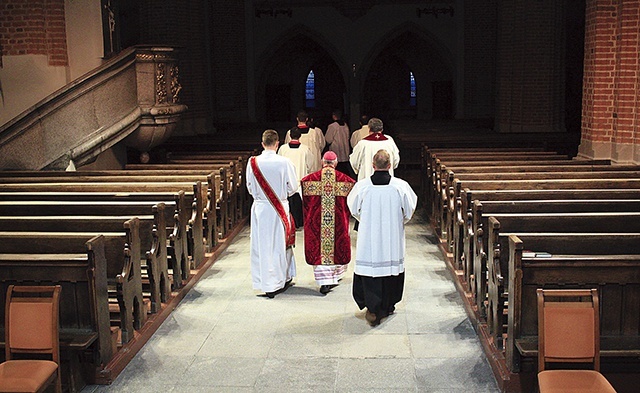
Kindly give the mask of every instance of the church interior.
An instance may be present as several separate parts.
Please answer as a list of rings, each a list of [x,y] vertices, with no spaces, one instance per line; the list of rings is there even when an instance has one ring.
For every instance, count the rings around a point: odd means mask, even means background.
[[[593,348],[577,367],[597,369],[618,392],[635,392],[640,378],[640,124],[640,0],[357,0],[247,0],[243,1],[171,0],[3,0],[0,4],[0,226],[0,337],[9,361],[9,286],[60,286],[59,370],[62,392],[142,391],[511,392],[544,391],[538,372],[546,370],[552,327],[569,333],[559,342],[577,336]],[[379,118],[401,152],[395,176],[407,181],[418,196],[418,209],[406,227],[406,284],[398,310],[373,328],[351,298],[353,261],[344,280],[327,294],[320,294],[304,255],[304,232],[298,231],[295,251],[298,274],[292,287],[270,300],[250,288],[250,204],[245,175],[250,157],[260,154],[262,131],[276,129],[282,141],[302,109],[325,134],[336,110],[343,112],[351,133],[361,127],[361,115]],[[556,299],[550,307],[591,310],[588,329],[575,321],[552,323],[553,310],[546,314],[541,290],[594,289],[593,296],[573,293],[574,307]],[[351,230],[351,245],[354,251],[358,232]]]

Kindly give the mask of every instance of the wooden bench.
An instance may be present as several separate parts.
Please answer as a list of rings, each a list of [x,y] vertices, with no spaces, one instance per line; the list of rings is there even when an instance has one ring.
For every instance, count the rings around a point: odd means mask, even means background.
[[[201,181],[191,182],[137,182],[133,183],[125,182],[96,182],[47,182],[25,183],[7,183],[2,185],[3,192],[9,192],[6,197],[11,200],[13,192],[32,192],[37,189],[40,193],[101,192],[129,194],[156,192],[170,192],[178,196],[184,195],[184,200],[177,201],[180,210],[177,219],[180,224],[185,223],[184,236],[187,240],[188,255],[192,257],[190,264],[200,266],[205,260],[205,244],[203,224],[204,205],[203,200],[203,190]],[[183,203],[191,204],[184,208]]]
[[[456,196],[456,185],[455,171],[448,168],[460,166],[465,167],[479,164],[475,162],[466,162],[450,163],[442,166],[438,159],[437,166],[432,173],[432,185],[429,189],[427,204],[430,205],[430,212],[433,216],[436,227],[441,227],[449,212],[447,209],[451,207],[455,200]],[[503,161],[488,162],[493,165],[487,165],[488,171],[502,170],[506,166],[524,166],[528,165],[554,167],[558,165],[565,167],[569,167],[588,168],[593,165],[594,161],[578,161],[574,160],[534,162],[512,161],[503,160]],[[455,165],[449,166],[451,164]]]
[[[455,242],[455,228],[459,218],[464,216],[470,209],[466,204],[469,200],[477,199],[474,194],[478,190],[540,190],[595,189],[633,189],[640,188],[640,178],[608,179],[576,179],[569,177],[562,179],[505,180],[496,181],[486,180],[462,180],[454,179],[453,184],[447,192],[447,200],[442,202],[446,205],[441,208],[440,229],[440,235],[446,242],[447,249],[452,252]],[[608,198],[604,193],[601,198]],[[463,199],[462,195],[463,189],[465,194]]]
[[[529,199],[521,200],[516,198],[529,196],[521,192],[514,193],[514,198],[509,200],[492,200],[492,194],[477,194],[466,189],[461,192],[461,199],[457,202],[455,219],[452,225],[453,249],[453,260],[456,267],[464,271],[465,280],[469,283],[469,276],[473,274],[475,261],[478,257],[475,236],[486,231],[487,220],[484,214],[502,212],[562,212],[615,211],[635,211],[638,207],[637,200],[640,200],[640,191],[631,197],[629,192],[623,194],[619,197],[614,193],[605,192],[609,199],[602,199],[605,194],[602,190],[550,190],[546,192],[543,199]],[[510,194],[505,190],[498,195],[506,199]],[[482,197],[482,199],[471,200],[472,196]],[[482,244],[486,251],[486,236]]]
[[[109,321],[109,305],[107,295],[107,264],[105,258],[105,239],[102,235],[87,240],[83,253],[71,254],[0,254],[0,302],[5,303],[6,292],[8,285],[62,285],[60,297],[60,342],[63,376],[63,384],[69,387],[69,391],[80,391],[87,382],[91,383],[100,369],[106,365],[114,354],[113,337]],[[4,327],[5,310],[3,306],[0,310],[0,319]],[[3,342],[5,334],[0,334]]]
[[[143,216],[131,218],[130,216],[0,216],[0,231],[5,232],[65,232],[118,233],[123,231],[127,234],[123,236],[110,237],[109,249],[105,251],[106,272],[109,287],[108,293],[113,305],[110,311],[114,314],[120,315],[112,321],[118,324],[121,330],[122,342],[127,343],[133,336],[134,329],[140,329],[146,320],[148,308],[143,297],[141,274],[141,255],[147,254],[142,250],[144,242],[144,247],[150,247],[152,227],[154,223],[154,216]],[[74,249],[67,248],[65,244],[61,244],[57,252],[72,253]],[[34,248],[25,248],[22,253],[26,255],[39,251]]]
[[[144,216],[153,215],[153,222],[149,224],[143,221],[140,225],[140,241],[141,271],[142,285],[147,288],[151,302],[150,309],[152,313],[159,311],[162,303],[166,303],[171,295],[171,277],[169,270],[168,255],[172,253],[172,247],[167,237],[175,230],[174,213],[176,209],[174,202],[126,201],[0,201],[0,216],[43,216],[47,215],[62,216],[80,215],[85,216]],[[183,282],[180,278],[186,279],[182,274],[185,267],[179,265],[172,268],[172,274],[178,275],[174,287],[179,288]],[[10,232],[19,235],[24,239],[25,234]],[[49,232],[40,232],[44,234]]]
[[[209,197],[210,203],[207,204],[207,212],[218,212],[217,217],[218,238],[226,238],[231,229],[236,225],[238,217],[243,217],[248,213],[244,212],[238,213],[238,207],[246,203],[246,189],[241,180],[243,176],[239,165],[231,161],[226,162],[227,167],[218,167],[219,171],[225,170],[225,176],[220,176],[220,183],[218,187],[208,187],[212,190]],[[125,166],[126,170],[145,172],[166,171],[177,170],[175,171],[192,170],[211,171],[213,167],[220,166],[224,163],[214,164],[208,164],[129,164]]]
[[[480,256],[475,265],[476,303],[479,312],[482,316],[486,307],[487,324],[498,345],[502,336],[502,318],[506,296],[505,286],[509,279],[508,258],[508,236],[513,233],[526,234],[531,238],[533,250],[567,254],[574,253],[578,254],[580,250],[576,242],[580,241],[585,253],[598,254],[612,253],[611,243],[615,242],[619,234],[622,239],[629,234],[640,234],[640,212],[590,212],[581,213],[498,213],[488,218],[487,249],[479,252]],[[605,234],[609,233],[608,242],[604,241],[600,244],[586,245],[584,238],[598,239],[594,236],[590,237],[586,235],[591,232],[600,233],[603,238],[608,239]],[[637,250],[638,246],[621,241],[623,253],[630,253],[630,250]],[[565,238],[574,240],[573,244],[567,243],[563,249],[559,234],[565,234]],[[548,243],[545,248],[545,235]]]
[[[188,221],[191,216],[191,203],[193,196],[180,191],[175,193],[171,192],[150,192],[144,193],[132,192],[78,192],[71,191],[67,192],[0,192],[0,201],[4,203],[16,201],[55,201],[61,204],[79,202],[109,203],[113,202],[126,203],[130,200],[151,202],[176,200],[166,204],[179,206],[178,211],[171,216],[170,209],[165,209],[166,225],[166,232],[165,236],[168,240],[167,256],[171,261],[170,265],[173,270],[173,288],[180,288],[189,275],[189,261],[187,231]]]
[[[640,353],[639,321],[640,317],[640,255],[617,254],[603,255],[588,255],[583,253],[576,255],[553,255],[547,258],[535,257],[524,257],[523,252],[528,245],[513,234],[509,240],[508,324],[505,353],[507,367],[511,372],[534,371],[537,352],[537,313],[535,292],[537,288],[597,288],[602,301],[600,310],[601,362],[603,370],[625,372],[637,370]],[[528,364],[522,361],[528,358],[532,360]],[[615,244],[615,238],[611,238],[611,244]]]

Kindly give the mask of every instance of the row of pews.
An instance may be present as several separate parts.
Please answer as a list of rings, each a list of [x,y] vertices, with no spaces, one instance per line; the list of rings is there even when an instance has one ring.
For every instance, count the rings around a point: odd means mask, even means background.
[[[248,158],[257,152],[249,150],[168,155],[161,164],[131,164],[120,170],[63,172],[41,171],[0,171],[0,297],[3,305],[8,285],[61,285],[60,310],[60,341],[64,389],[72,392],[79,391],[88,383],[108,384],[113,380],[180,300],[200,270],[216,256],[244,224],[249,212],[250,201],[245,187],[244,174]],[[0,309],[0,321],[4,327],[5,308]],[[3,346],[4,333],[0,332]]]
[[[596,288],[601,299],[600,320],[602,369],[612,383],[638,373],[640,364],[640,165],[612,165],[608,160],[580,160],[536,148],[467,148],[431,149],[424,147],[422,190],[425,206],[459,290],[464,293],[465,304],[493,368],[502,391],[528,391],[535,388],[537,349],[537,321],[536,288]]]

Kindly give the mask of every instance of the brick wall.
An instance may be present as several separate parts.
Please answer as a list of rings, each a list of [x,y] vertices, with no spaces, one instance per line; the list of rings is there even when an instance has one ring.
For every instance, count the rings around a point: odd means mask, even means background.
[[[586,13],[585,56],[583,96],[582,139],[590,142],[620,144],[640,144],[640,136],[636,131],[638,126],[637,109],[639,94],[638,87],[639,67],[639,52],[640,0],[588,0]]]
[[[465,25],[464,38],[464,95],[465,117],[478,118],[493,117],[495,100],[495,70],[496,60],[495,56],[496,42],[496,21],[497,13],[496,4],[497,0],[487,0],[482,2],[474,1],[466,2],[464,8]]]
[[[0,37],[1,55],[47,55],[50,66],[67,66],[68,62],[65,25],[64,0],[1,0],[0,5]]]
[[[564,17],[565,9],[565,1],[500,0],[498,7],[497,56],[497,67],[496,87],[497,91],[496,114],[496,125],[501,132],[539,132],[564,131],[564,85],[565,81],[564,44]]]

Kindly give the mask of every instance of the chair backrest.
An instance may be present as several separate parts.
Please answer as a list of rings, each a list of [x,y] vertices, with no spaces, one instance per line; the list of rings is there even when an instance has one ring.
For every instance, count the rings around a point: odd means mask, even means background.
[[[538,371],[544,371],[547,362],[570,363],[593,363],[593,368],[599,372],[600,363],[599,344],[600,339],[599,328],[599,304],[597,290],[593,289],[548,290],[537,289],[538,317]]]
[[[5,345],[6,359],[10,361],[15,353],[37,354],[50,354],[53,361],[59,364],[59,297],[61,289],[61,285],[51,286],[21,286],[9,285],[7,292],[5,310]]]

